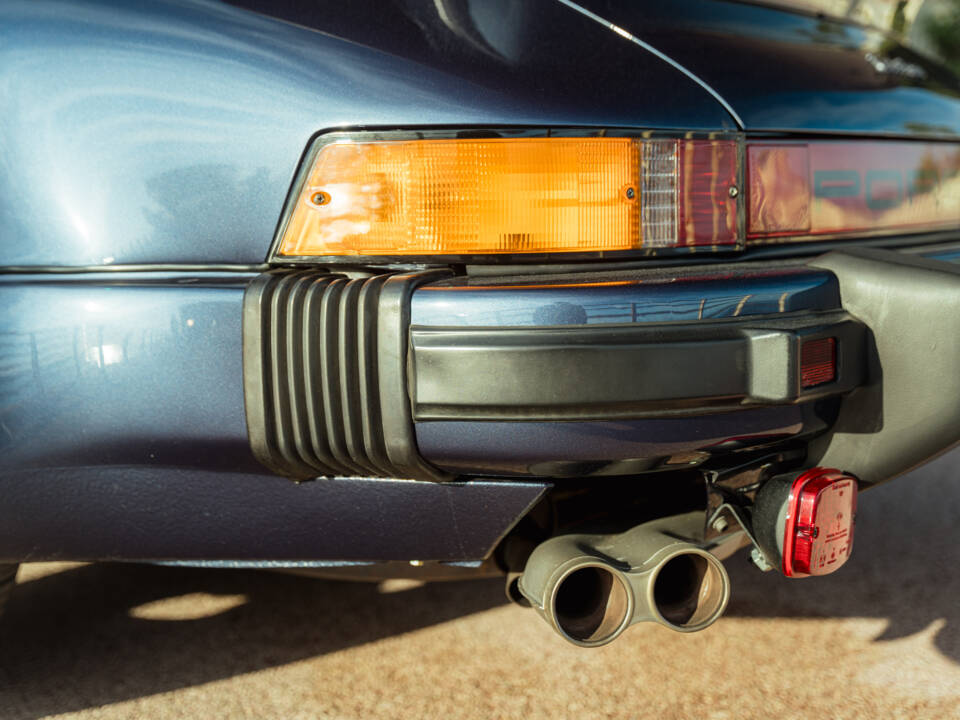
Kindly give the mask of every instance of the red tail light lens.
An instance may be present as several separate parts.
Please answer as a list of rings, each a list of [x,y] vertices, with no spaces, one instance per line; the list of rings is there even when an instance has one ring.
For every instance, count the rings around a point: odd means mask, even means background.
[[[917,231],[960,226],[960,143],[815,141],[811,142],[750,143],[747,149],[748,204],[747,241],[754,244],[784,239],[815,239],[820,236],[901,231]]]
[[[793,577],[827,575],[839,569],[847,560],[852,549],[857,493],[857,484],[854,478],[837,470],[814,468],[798,476],[793,483],[790,493],[784,531],[783,562],[782,568],[785,575]]]
[[[737,243],[737,192],[736,188],[737,152],[736,144],[731,141],[685,141],[680,144],[680,164],[679,171],[680,245],[697,246],[733,245]]]

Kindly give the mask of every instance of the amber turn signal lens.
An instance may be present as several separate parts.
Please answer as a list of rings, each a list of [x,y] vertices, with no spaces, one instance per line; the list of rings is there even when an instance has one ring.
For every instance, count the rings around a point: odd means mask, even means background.
[[[374,142],[335,142],[320,149],[299,195],[278,249],[285,256],[402,255],[457,255],[627,250],[640,247],[639,144],[628,138],[500,138],[494,139],[451,139]]]

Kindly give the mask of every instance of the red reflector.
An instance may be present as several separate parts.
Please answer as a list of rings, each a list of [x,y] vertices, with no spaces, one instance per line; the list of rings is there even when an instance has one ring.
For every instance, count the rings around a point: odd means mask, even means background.
[[[834,572],[846,562],[852,549],[856,506],[857,484],[854,478],[837,470],[821,468],[814,468],[798,476],[792,486],[788,502],[783,551],[783,571],[785,575],[795,577],[824,575]]]
[[[804,389],[831,382],[836,379],[836,339],[831,337],[805,341],[801,347],[801,360],[800,365],[801,385]]]
[[[678,142],[679,147],[678,170],[679,186],[678,197],[679,219],[678,245],[699,246],[737,244],[737,195],[729,190],[736,187],[737,147],[734,141],[712,141],[686,140]]]

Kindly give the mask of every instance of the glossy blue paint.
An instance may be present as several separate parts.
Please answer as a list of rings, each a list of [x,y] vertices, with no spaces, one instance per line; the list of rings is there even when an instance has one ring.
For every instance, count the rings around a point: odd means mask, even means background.
[[[632,84],[636,71],[621,63],[622,54],[641,51],[640,42],[682,67],[730,107],[748,131],[809,132],[954,137],[960,134],[960,83],[957,65],[949,66],[955,43],[948,47],[953,0],[927,0],[897,14],[888,0],[872,0],[843,4],[813,2],[811,11],[804,11],[801,3],[766,4],[720,0],[553,0],[557,8],[526,0],[445,0],[435,3],[406,0],[386,4],[377,0],[357,0],[333,5],[265,0],[232,0],[239,5],[253,8],[436,67],[454,67],[468,79],[516,94],[551,97],[558,90],[580,98],[584,87],[624,102],[626,124],[644,125],[643,117],[675,102],[673,92],[659,83]],[[915,77],[877,69],[890,67],[896,59],[923,73]],[[870,18],[899,26],[871,28],[856,21]],[[820,8],[848,14],[841,19],[814,12]],[[586,25],[601,29],[605,36],[593,36]],[[538,83],[525,82],[539,70]],[[567,63],[567,57],[580,57],[580,63]],[[636,100],[640,101],[640,114],[632,112]],[[930,31],[939,24],[939,35]]]
[[[849,15],[898,22],[902,27],[871,28],[845,19],[788,8],[712,0],[577,0],[580,5],[644,40],[697,74],[732,105],[749,131],[808,132],[955,137],[960,135],[960,82],[956,67],[948,67],[947,48],[939,48],[934,28],[950,29],[951,0],[929,0],[908,20],[905,12],[895,21],[890,4],[874,1],[844,5]],[[877,69],[878,65],[888,69],[895,58],[920,71],[916,77]],[[872,13],[860,6],[881,5]],[[836,10],[838,5],[810,4]]]
[[[405,56],[387,42],[359,42],[211,0],[132,2],[124,0],[87,0],[62,3],[10,0],[0,4],[0,144],[4,158],[0,181],[0,265],[96,265],[150,263],[259,263],[265,259],[294,173],[311,136],[324,129],[347,127],[572,125],[734,129],[730,116],[703,90],[661,60],[634,46],[610,43],[609,31],[574,15],[551,0],[524,1],[515,43],[504,44],[491,72],[451,54],[445,61]],[[385,30],[414,44],[428,43],[409,21]],[[387,2],[367,7],[371,26],[391,15]],[[316,5],[320,16],[348,12],[350,3]],[[670,92],[670,102],[649,102],[650,92]],[[417,3],[438,18],[432,3]],[[610,78],[610,83],[596,83],[594,75]]]
[[[4,308],[0,331],[0,471],[53,468],[69,477],[69,468],[123,466],[180,467],[264,473],[250,452],[244,417],[241,354],[241,302],[247,275],[210,273],[205,275],[143,273],[138,275],[34,276],[0,276],[0,307]]]
[[[542,495],[549,485],[541,482],[507,482],[435,483],[357,478],[314,481],[300,484],[267,475],[179,468],[82,467],[0,472],[0,561],[76,560],[205,561],[272,561],[274,565],[323,561],[339,565],[367,561],[478,561],[488,556],[498,542]]]
[[[710,93],[673,66],[618,33],[554,0],[485,0],[322,3],[196,0],[131,3],[120,0],[77,0],[66,3],[9,0],[0,5],[0,144],[5,158],[0,180],[0,266],[165,263],[259,263],[265,258],[300,158],[313,135],[328,128],[480,126],[737,129],[732,117]],[[801,13],[713,0],[582,3],[681,64],[726,99],[751,131],[807,131],[944,137],[960,134],[960,85],[955,74],[877,31]],[[886,58],[905,54],[928,74],[922,81],[877,72],[864,58],[867,52]]]
[[[101,273],[80,275],[0,275],[0,481],[0,559],[8,561],[55,559],[343,561],[429,560],[470,561],[483,559],[547,488],[544,483],[493,483],[443,484],[344,478],[298,484],[271,474],[252,457],[245,424],[242,376],[242,298],[250,273]]]
[[[411,308],[411,324],[415,326],[535,326],[539,325],[676,322],[834,309],[841,305],[836,279],[830,273],[798,268],[773,271],[760,271],[745,269],[694,276],[687,274],[621,274],[615,279],[601,276],[577,277],[544,283],[535,279],[515,280],[510,283],[483,283],[463,277],[422,287],[414,293]]]
[[[924,256],[937,260],[960,264],[960,248],[955,247],[951,247],[946,249],[925,253]]]

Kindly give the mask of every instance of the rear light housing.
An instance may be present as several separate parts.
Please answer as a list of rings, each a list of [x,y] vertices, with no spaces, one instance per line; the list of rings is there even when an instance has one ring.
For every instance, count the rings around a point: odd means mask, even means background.
[[[817,467],[805,471],[773,477],[764,484],[757,493],[752,512],[752,527],[755,541],[770,566],[777,567],[788,577],[820,576],[835,572],[847,561],[852,550],[857,501],[858,482],[853,476],[836,469]]]
[[[681,138],[652,133],[615,137],[599,132],[566,135],[487,131],[453,136],[440,132],[402,133],[331,133],[319,137],[308,152],[281,223],[271,258],[283,262],[342,261],[364,257],[365,261],[433,259],[483,261],[548,257],[597,257],[742,248],[742,214],[740,198],[742,144],[735,136],[693,133]]]
[[[821,576],[834,572],[846,562],[852,550],[857,492],[857,483],[853,477],[833,469],[815,468],[799,475],[794,481],[788,501],[784,527],[782,570],[787,577]]]
[[[612,258],[743,250],[751,245],[848,238],[960,228],[960,142],[830,140],[749,140],[732,133],[685,133],[681,136],[664,132],[475,130],[403,132],[336,132],[320,135],[309,148],[281,220],[269,259],[285,263],[347,262],[382,263],[441,261],[483,263]]]

